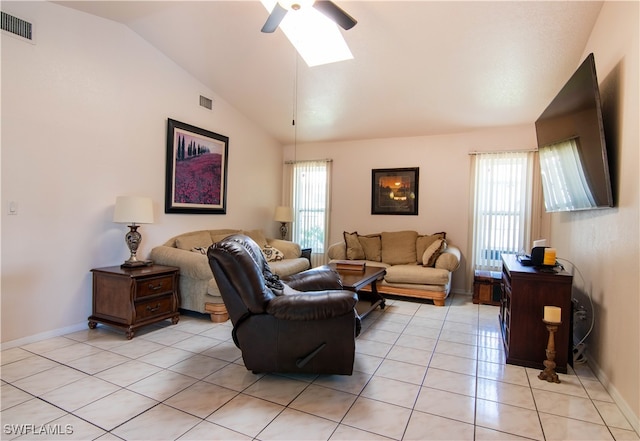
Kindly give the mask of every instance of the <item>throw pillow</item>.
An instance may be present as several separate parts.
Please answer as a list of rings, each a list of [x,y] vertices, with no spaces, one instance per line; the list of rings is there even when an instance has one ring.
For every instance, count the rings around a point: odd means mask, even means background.
[[[430,245],[438,239],[446,239],[446,232],[439,232],[431,235],[422,235],[417,237],[416,244],[416,252],[417,258],[419,263],[422,263],[421,259],[425,251],[428,247]]]
[[[207,255],[208,247],[194,247],[191,251],[205,255]]]
[[[280,261],[284,260],[284,254],[279,250],[269,245],[265,245],[262,249],[262,251],[264,255],[267,262],[271,262]]]
[[[437,239],[424,251],[422,258],[422,262],[423,266],[428,267],[433,267],[437,259],[442,252],[446,247],[446,241],[443,239]]]
[[[373,234],[371,235],[359,235],[358,239],[363,249],[366,260],[381,262],[381,235],[377,234]]]
[[[360,260],[365,259],[365,253],[363,248],[358,238],[358,233],[356,232],[351,233],[343,232],[343,236],[345,241],[346,247],[346,256],[348,260]]]
[[[382,232],[381,237],[381,258],[382,262],[392,265],[415,263],[417,261],[416,254],[416,246],[417,232],[413,231],[400,231],[396,232]]]

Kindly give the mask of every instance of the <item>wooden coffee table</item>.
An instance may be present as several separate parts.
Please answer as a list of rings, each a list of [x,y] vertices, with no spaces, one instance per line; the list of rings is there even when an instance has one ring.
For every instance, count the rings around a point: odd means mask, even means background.
[[[356,306],[356,310],[362,319],[379,306],[382,310],[385,306],[385,300],[377,290],[377,280],[386,273],[385,268],[372,266],[365,267],[364,271],[337,270],[336,265],[331,263],[327,265],[337,271],[340,276],[344,289],[352,291],[358,294],[359,301]],[[360,290],[370,284],[371,292],[361,292]]]

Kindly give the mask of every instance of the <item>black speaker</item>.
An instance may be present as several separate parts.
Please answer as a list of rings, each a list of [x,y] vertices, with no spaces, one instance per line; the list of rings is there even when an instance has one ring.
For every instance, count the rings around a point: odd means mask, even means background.
[[[544,261],[544,251],[546,247],[534,247],[532,248],[531,257],[531,261],[533,266],[542,266]]]

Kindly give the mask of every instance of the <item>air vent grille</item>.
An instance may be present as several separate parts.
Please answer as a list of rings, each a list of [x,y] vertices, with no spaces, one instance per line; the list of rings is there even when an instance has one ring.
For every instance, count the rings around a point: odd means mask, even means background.
[[[31,41],[33,39],[32,32],[32,24],[26,21],[8,14],[4,12],[1,12],[1,29]]]
[[[210,110],[212,109],[212,100],[208,98],[201,95],[200,98],[200,106],[204,107]]]

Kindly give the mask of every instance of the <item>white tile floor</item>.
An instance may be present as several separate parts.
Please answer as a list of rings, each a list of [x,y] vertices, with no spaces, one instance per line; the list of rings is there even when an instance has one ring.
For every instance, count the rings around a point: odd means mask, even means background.
[[[127,341],[123,334],[102,326],[2,351],[1,398],[2,439],[34,439],[219,440],[228,439],[287,440],[518,440],[639,440],[637,434],[587,366],[579,365],[568,375],[560,374],[561,385],[538,380],[539,371],[505,364],[495,307],[472,304],[468,296],[451,296],[445,307],[388,299],[387,307],[366,317],[359,339],[353,376],[254,375],[244,368],[240,352],[230,340],[230,323],[214,324],[206,317],[183,316],[175,327],[168,322],[140,330],[133,340]]]

